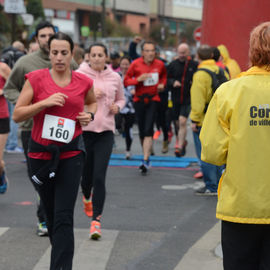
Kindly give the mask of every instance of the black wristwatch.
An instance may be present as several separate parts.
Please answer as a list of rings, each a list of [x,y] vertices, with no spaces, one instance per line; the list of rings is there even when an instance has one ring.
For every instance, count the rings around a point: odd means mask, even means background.
[[[95,116],[93,112],[86,112],[91,115],[91,121],[95,120],[94,119],[94,115]]]

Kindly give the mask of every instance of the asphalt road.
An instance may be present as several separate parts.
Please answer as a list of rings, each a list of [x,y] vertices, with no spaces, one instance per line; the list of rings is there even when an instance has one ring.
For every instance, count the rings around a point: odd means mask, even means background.
[[[88,233],[90,221],[84,214],[82,208],[82,194],[79,193],[76,205],[74,223],[76,244],[74,262],[74,269],[83,270],[123,270],[127,269],[146,270],[165,270],[204,269],[213,270],[221,269],[221,259],[215,256],[214,251],[219,241],[219,233],[218,222],[215,217],[216,197],[202,197],[194,195],[194,189],[202,185],[202,181],[195,180],[192,176],[198,166],[194,165],[186,169],[172,169],[152,168],[148,176],[141,176],[137,168],[115,167],[109,167],[107,175],[107,195],[104,212],[102,218],[102,238],[99,242],[88,240]],[[36,195],[32,186],[26,175],[26,165],[22,154],[5,154],[5,158],[10,185],[7,193],[0,196],[0,270],[42,270],[48,269],[50,249],[48,237],[39,238],[36,234]],[[121,136],[115,136],[116,146],[113,153],[124,153],[124,142]],[[188,140],[187,156],[194,156],[194,149],[191,136],[189,131]],[[133,153],[141,153],[136,133],[134,137]],[[156,156],[161,152],[161,137],[155,144]],[[173,155],[173,141],[170,151],[167,155]],[[211,261],[212,268],[208,265]]]

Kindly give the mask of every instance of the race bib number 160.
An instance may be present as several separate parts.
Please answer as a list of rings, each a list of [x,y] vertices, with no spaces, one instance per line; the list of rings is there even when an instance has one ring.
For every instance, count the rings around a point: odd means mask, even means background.
[[[42,138],[56,141],[65,143],[69,143],[72,139],[75,131],[75,128],[76,122],[70,119],[51,115],[46,114],[44,120],[42,134]]]

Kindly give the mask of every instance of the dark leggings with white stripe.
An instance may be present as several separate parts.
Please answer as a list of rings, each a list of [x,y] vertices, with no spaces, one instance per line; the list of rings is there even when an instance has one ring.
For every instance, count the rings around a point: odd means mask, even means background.
[[[103,211],[105,201],[106,191],[105,184],[106,174],[113,145],[114,136],[112,131],[106,131],[98,133],[88,131],[84,131],[83,136],[87,155],[82,177],[81,185],[83,194],[86,199],[89,199],[92,191],[93,215],[93,220],[100,220],[100,217]]]
[[[70,270],[72,269],[72,262],[74,251],[73,217],[75,204],[78,192],[82,170],[84,162],[84,155],[82,153],[71,158],[64,159],[60,160],[58,169],[57,170],[55,178],[49,179],[49,178],[40,185],[34,182],[33,183],[43,203],[47,219],[47,224],[51,245],[52,245],[50,270],[57,270],[61,269]],[[33,175],[49,161],[29,158],[29,162],[31,175]]]

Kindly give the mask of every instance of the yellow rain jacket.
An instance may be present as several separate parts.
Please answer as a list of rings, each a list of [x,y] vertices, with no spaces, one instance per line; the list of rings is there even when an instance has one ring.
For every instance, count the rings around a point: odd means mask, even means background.
[[[223,62],[224,64],[228,69],[230,74],[230,78],[232,79],[236,78],[239,73],[240,75],[241,70],[238,64],[235,59],[230,58],[229,52],[228,51],[225,45],[219,45],[218,48],[223,58]]]
[[[212,79],[210,75],[204,71],[197,71],[193,76],[193,80],[191,90],[191,112],[190,117],[192,121],[197,122],[197,126],[202,126],[205,114],[206,105],[208,105],[213,95],[212,84]],[[211,60],[206,60],[201,62],[198,68],[203,68],[208,69],[213,72],[218,72],[219,68],[214,60],[210,59]]]
[[[240,77],[222,84],[215,93],[208,108],[200,136],[202,147],[202,152],[201,157],[203,161],[217,165],[226,164],[226,169],[221,178],[218,190],[217,218],[231,222],[257,224],[270,224],[270,71],[267,71],[265,67],[252,67],[246,72],[242,73]]]

